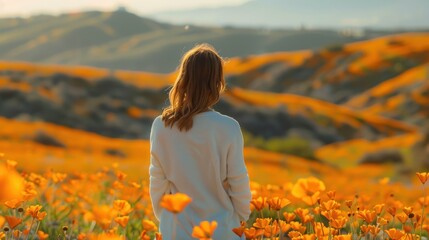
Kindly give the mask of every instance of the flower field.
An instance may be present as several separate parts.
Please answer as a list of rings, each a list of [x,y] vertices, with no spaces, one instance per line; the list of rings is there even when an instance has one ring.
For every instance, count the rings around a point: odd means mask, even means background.
[[[119,163],[93,172],[60,173],[52,170],[43,173],[25,172],[15,161],[7,159],[5,154],[1,154],[0,174],[1,200],[0,235],[2,239],[163,239],[157,231],[157,222],[152,212],[147,182],[129,177],[121,170]],[[231,230],[247,239],[419,239],[421,235],[426,236],[429,226],[426,216],[429,199],[426,195],[425,184],[428,178],[428,173],[417,173],[408,185],[392,182],[387,178],[368,184],[359,185],[357,181],[350,181],[349,185],[327,178],[323,181],[315,177],[301,178],[294,182],[286,182],[282,185],[263,185],[255,182],[251,184],[253,199],[251,203],[252,212],[250,220]],[[166,195],[160,204],[168,211],[178,214],[193,200],[184,194]],[[209,239],[216,230],[217,222],[202,222],[192,230],[194,239]]]

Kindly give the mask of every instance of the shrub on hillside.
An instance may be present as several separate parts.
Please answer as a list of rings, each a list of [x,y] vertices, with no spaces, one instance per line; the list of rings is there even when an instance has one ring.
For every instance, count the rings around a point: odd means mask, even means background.
[[[34,136],[33,140],[38,143],[49,146],[59,147],[64,148],[67,146],[53,136],[45,132],[40,130],[39,132],[38,130]]]
[[[400,151],[395,149],[384,149],[386,150],[382,150],[364,155],[359,161],[360,164],[376,164],[395,163],[403,163],[403,157]]]
[[[304,158],[311,160],[317,160],[314,154],[314,150],[311,146],[311,144],[308,140],[301,138],[297,136],[291,137],[283,137],[267,139],[258,136],[254,136],[250,133],[243,131],[244,142],[245,146],[249,146],[258,148],[274,152],[288,154]]]
[[[332,45],[325,48],[330,52],[341,52],[344,48],[344,46],[340,44],[336,44]]]

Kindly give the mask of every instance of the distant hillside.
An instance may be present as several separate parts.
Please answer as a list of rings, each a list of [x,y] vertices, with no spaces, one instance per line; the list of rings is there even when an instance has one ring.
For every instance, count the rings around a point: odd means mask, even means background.
[[[174,71],[182,54],[197,43],[207,42],[212,44],[218,49],[222,56],[229,58],[284,51],[291,51],[307,49],[318,49],[328,46],[339,45],[384,35],[392,32],[364,32],[356,36],[347,32],[341,32],[330,30],[276,30],[224,27],[203,27],[165,24],[124,11],[113,12],[87,12],[49,16],[44,15],[31,17],[27,19],[19,18],[0,19],[0,59],[12,61],[28,61],[40,63],[94,66],[113,69],[133,70],[166,73]]]
[[[163,21],[179,23],[188,23],[204,25],[228,25],[232,26],[273,27],[281,28],[290,27],[303,27],[307,26],[319,28],[343,28],[347,27],[364,28],[387,28],[391,29],[406,28],[425,28],[427,31],[429,27],[429,16],[427,10],[429,7],[429,2],[425,0],[411,0],[407,1],[397,0],[365,0],[355,1],[333,0],[326,1],[314,0],[251,0],[239,5],[214,8],[205,8],[186,10],[162,12],[150,16]],[[403,14],[405,12],[413,14]]]
[[[411,69],[400,75],[394,78],[384,82],[368,90],[356,97],[349,100],[345,105],[355,109],[358,109],[367,114],[384,116],[390,118],[404,121],[415,125],[422,126],[427,123],[429,116],[429,64],[425,64]]]
[[[409,69],[429,63],[429,33],[409,33],[405,34],[387,36],[360,42],[333,46],[313,51],[305,51],[271,54],[231,60],[227,67],[228,78],[233,86],[261,91],[296,94],[316,98],[335,103],[341,104],[386,81],[401,75]]]
[[[30,121],[44,121],[113,137],[133,139],[138,138],[148,139],[152,121],[167,103],[167,87],[171,77],[162,75],[122,72],[110,72],[105,70],[88,68],[86,72],[80,67],[59,67],[53,72],[54,67],[25,64],[2,63],[0,67],[0,116]],[[226,91],[221,100],[214,108],[237,119],[245,131],[262,138],[269,139],[275,137],[297,136],[310,142],[314,146],[318,146],[358,138],[371,140],[415,131],[414,127],[391,120],[373,116],[367,116],[333,104],[300,96],[290,95],[281,95],[237,89]]]
[[[429,55],[429,34],[411,33],[391,36],[315,50],[307,50],[229,58],[224,66],[228,89],[215,107],[218,111],[233,117],[239,121],[245,133],[257,140],[297,138],[305,141],[313,148],[353,140],[373,141],[418,132],[427,120],[427,91]],[[78,66],[44,65],[21,62],[0,62],[0,116],[27,121],[44,121],[111,137],[129,139],[148,139],[152,121],[167,104],[167,88],[175,80],[175,73],[159,74]]]

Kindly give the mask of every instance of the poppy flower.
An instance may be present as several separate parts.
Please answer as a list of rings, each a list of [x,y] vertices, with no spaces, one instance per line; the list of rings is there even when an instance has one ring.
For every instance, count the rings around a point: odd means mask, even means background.
[[[37,219],[37,220],[41,221],[46,217],[47,213],[45,212],[38,212],[36,217]]]
[[[118,223],[121,227],[125,228],[129,220],[129,216],[123,216],[121,217],[117,217],[114,219],[116,223]]]
[[[352,236],[351,234],[347,234],[345,235],[338,235],[333,237],[333,240],[352,240]]]
[[[404,232],[395,228],[390,228],[392,229],[386,230],[385,231],[389,237],[393,240],[398,240],[402,238],[405,234]]]
[[[376,212],[372,210],[370,210],[364,209],[366,210],[359,211],[357,212],[357,216],[362,219],[369,224],[373,222],[376,217]]]
[[[125,200],[115,200],[114,203],[114,209],[116,209],[119,213],[121,215],[128,215],[132,210],[131,205]]]
[[[266,205],[266,199],[268,198],[259,196],[258,198],[254,199],[252,199],[250,203],[251,203],[251,205],[256,209],[254,210],[261,211]]]
[[[287,222],[293,221],[296,217],[297,216],[293,213],[284,212],[283,215],[285,219],[286,223]]]
[[[48,239],[49,235],[45,233],[44,232],[39,230],[37,233],[37,235],[40,240],[44,240]]]
[[[271,224],[272,218],[257,218],[255,221],[255,223],[253,223],[253,227],[257,228],[258,229],[263,229],[267,226]]]
[[[26,214],[34,218],[37,218],[38,215],[40,210],[41,210],[42,206],[38,205],[33,205],[26,208]]]
[[[270,238],[275,237],[278,233],[279,235],[280,229],[280,228],[277,223],[276,220],[273,224],[269,225],[267,225],[264,229],[264,236]]]
[[[246,224],[243,220],[240,224],[240,226],[236,228],[233,228],[232,230],[236,235],[240,237],[244,234],[244,230],[246,229],[245,224]]]
[[[217,227],[217,222],[215,221],[210,222],[206,221],[202,221],[199,226],[196,226],[193,228],[192,237],[197,238],[201,240],[207,240],[211,239]]]
[[[343,217],[339,217],[335,219],[331,219],[330,224],[333,228],[340,229],[344,227],[347,221],[347,218]]]
[[[321,203],[321,208],[324,212],[325,211],[336,209],[339,209],[340,205],[339,203],[334,200],[328,200],[330,201],[322,202]]]
[[[244,234],[247,240],[248,239],[254,239],[263,234],[263,230],[259,229],[256,229],[252,227],[251,228],[247,228],[244,230]]]
[[[9,169],[2,164],[0,164],[0,202],[3,203],[12,199],[18,199],[22,197],[22,192],[24,189],[24,181],[23,179],[15,170]]]
[[[18,199],[13,199],[11,200],[5,201],[4,205],[11,209],[15,209],[19,207],[23,202],[22,200]]]
[[[378,216],[379,215],[380,215],[385,205],[386,204],[378,204],[373,207],[373,208]]]
[[[183,193],[175,193],[177,194],[172,194],[164,195],[161,200],[160,205],[160,206],[169,211],[175,214],[182,212],[186,207],[192,200],[189,196]]]
[[[294,197],[302,199],[306,204],[312,205],[316,203],[320,195],[320,192],[325,190],[325,184],[321,181],[318,179],[314,177],[310,177],[308,178],[304,178],[298,179],[297,183],[293,186],[292,190],[292,194]]]
[[[429,172],[417,172],[416,174],[419,179],[423,185],[424,184],[427,182],[427,181],[429,177]]]
[[[278,211],[284,207],[290,204],[292,202],[286,198],[274,197],[275,198],[271,198],[268,200],[268,204],[270,208],[276,211]]]
[[[142,221],[142,225],[144,230],[149,231],[157,231],[157,227],[155,223],[154,222],[150,220],[145,219],[143,220]]]
[[[22,223],[22,219],[17,217],[9,216],[5,216],[5,218],[10,228],[13,229],[17,226]]]

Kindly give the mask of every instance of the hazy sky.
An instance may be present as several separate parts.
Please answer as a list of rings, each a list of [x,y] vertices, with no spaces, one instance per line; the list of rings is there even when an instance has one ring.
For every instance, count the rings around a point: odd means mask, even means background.
[[[26,16],[38,13],[51,13],[55,14],[64,12],[84,10],[92,9],[109,10],[115,9],[121,5],[127,7],[130,11],[142,14],[171,10],[187,9],[201,7],[212,7],[228,5],[234,5],[249,1],[247,0],[0,0],[0,17],[9,16]]]

